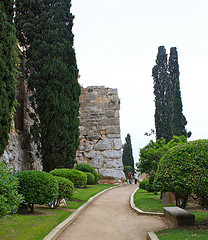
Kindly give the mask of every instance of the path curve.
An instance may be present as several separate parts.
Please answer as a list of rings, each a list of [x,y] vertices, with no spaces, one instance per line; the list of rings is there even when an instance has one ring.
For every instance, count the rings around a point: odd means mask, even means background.
[[[137,187],[137,185],[126,185],[126,186],[113,189],[105,193],[93,202],[86,210],[82,212],[70,226],[65,229],[57,239],[58,240],[126,240],[146,240],[147,232],[163,229],[168,227],[168,223],[165,222],[164,218],[153,216],[145,216],[139,215],[133,211],[130,207],[129,203],[129,199],[131,195]]]

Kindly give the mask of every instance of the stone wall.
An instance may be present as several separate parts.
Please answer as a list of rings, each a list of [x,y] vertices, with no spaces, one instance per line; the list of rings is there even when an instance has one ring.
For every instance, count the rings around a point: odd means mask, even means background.
[[[16,172],[24,170],[42,170],[41,160],[36,155],[37,147],[31,139],[30,128],[31,124],[32,126],[32,121],[29,116],[28,112],[32,112],[32,109],[30,105],[29,99],[30,93],[28,89],[27,90],[27,85],[25,79],[21,78],[17,87],[17,100],[19,104],[17,108],[12,127],[11,131],[9,135],[9,143],[6,148],[3,155],[0,159],[0,161],[2,160],[6,163],[11,163],[13,167],[13,171]]]
[[[120,101],[118,95],[117,89],[105,88],[104,86],[100,87],[93,86],[93,87],[82,88],[82,92],[80,98],[80,145],[76,155],[76,163],[88,163],[95,167],[97,171],[102,177],[101,182],[120,182],[124,180],[125,176],[123,171],[122,154],[122,145],[120,133],[120,116],[119,118]]]

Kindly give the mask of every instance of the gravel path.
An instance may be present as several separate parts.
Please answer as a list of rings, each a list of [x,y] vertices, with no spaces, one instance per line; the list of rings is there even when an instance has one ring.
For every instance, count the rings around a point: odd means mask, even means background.
[[[136,189],[137,185],[126,185],[126,186],[113,189],[105,193],[97,199],[83,212],[78,216],[74,223],[69,226],[58,238],[58,240],[126,240],[146,240],[147,232],[155,231],[166,228],[168,226],[164,219],[160,217],[150,216],[144,216],[136,214],[132,209],[131,211],[129,204],[129,200],[130,196],[133,192]]]

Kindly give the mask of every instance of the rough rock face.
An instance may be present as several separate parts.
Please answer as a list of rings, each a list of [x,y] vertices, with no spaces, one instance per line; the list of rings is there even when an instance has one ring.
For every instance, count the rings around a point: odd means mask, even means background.
[[[29,98],[30,94],[27,88],[26,81],[22,78],[19,82],[17,89],[17,100],[19,104],[16,113],[11,132],[10,133],[9,143],[6,148],[3,155],[0,159],[0,161],[2,160],[6,163],[11,163],[13,167],[13,171],[16,172],[24,170],[42,170],[41,160],[36,155],[37,150],[37,146],[31,141],[30,126],[32,125],[32,121],[29,116],[28,112],[32,112],[32,109],[29,102]]]
[[[126,179],[123,170],[122,155],[121,151],[122,147],[120,132],[119,108],[120,102],[118,96],[117,89],[113,89],[102,87],[97,87],[96,86],[92,87],[82,88],[82,93],[80,97],[80,145],[76,157],[76,163],[88,163],[92,165],[102,177],[101,182],[120,182]]]

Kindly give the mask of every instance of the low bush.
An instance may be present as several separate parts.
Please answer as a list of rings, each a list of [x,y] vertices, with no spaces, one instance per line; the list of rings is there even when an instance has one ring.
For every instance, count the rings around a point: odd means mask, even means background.
[[[27,205],[31,210],[33,213],[34,209],[34,204],[47,204],[50,202],[54,201],[58,196],[58,182],[51,174],[41,171],[28,170],[26,171],[19,172],[15,174],[19,181],[19,190],[18,188],[19,193],[23,195],[24,196],[24,200]]]
[[[87,184],[89,185],[93,185],[95,182],[95,177],[92,173],[88,172],[85,172],[85,173],[87,176]]]
[[[62,177],[55,176],[53,177],[57,180],[59,189],[58,192],[58,196],[56,200],[52,202],[51,202],[47,205],[51,208],[55,208],[59,205],[61,200],[64,199],[68,200],[69,199],[71,198],[74,192],[74,185],[71,181],[67,179]]]
[[[142,180],[139,184],[139,188],[145,190],[147,190],[147,185],[149,184],[149,180],[147,179]]]
[[[7,214],[12,213],[16,213],[20,203],[21,203],[23,199],[21,195],[19,194],[18,193],[18,179],[12,174],[12,170],[11,166],[4,164],[6,163],[0,162],[0,217],[4,216]]]
[[[74,185],[74,187],[85,187],[87,183],[87,177],[85,173],[81,171],[74,169],[68,169],[64,168],[66,169],[55,169],[50,172],[53,176],[56,176],[63,177],[71,181]]]
[[[95,184],[97,184],[100,178],[97,172],[94,167],[88,164],[84,163],[80,163],[76,165],[75,168],[75,169],[85,172],[89,172],[93,174],[95,178],[94,183]]]

